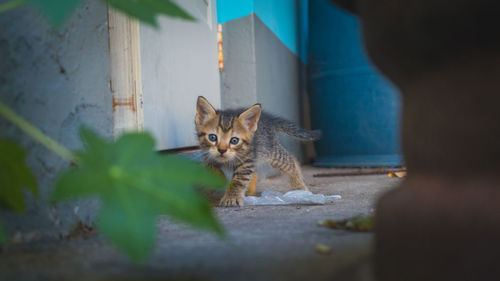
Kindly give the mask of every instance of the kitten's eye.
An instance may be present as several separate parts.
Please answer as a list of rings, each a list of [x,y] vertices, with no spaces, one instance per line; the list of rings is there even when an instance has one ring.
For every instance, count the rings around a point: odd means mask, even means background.
[[[230,139],[230,143],[234,145],[238,144],[239,142],[239,138],[235,137],[233,137]]]
[[[215,142],[217,141],[217,136],[214,134],[209,134],[208,138],[209,138],[210,141]]]

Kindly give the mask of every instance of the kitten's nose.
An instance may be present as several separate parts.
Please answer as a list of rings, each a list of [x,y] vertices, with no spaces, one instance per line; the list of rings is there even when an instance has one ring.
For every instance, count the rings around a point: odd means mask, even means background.
[[[228,150],[226,149],[224,149],[218,148],[219,153],[222,155]]]

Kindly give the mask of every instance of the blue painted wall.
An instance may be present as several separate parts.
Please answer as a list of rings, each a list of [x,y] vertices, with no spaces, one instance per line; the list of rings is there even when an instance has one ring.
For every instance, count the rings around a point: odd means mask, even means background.
[[[219,23],[223,23],[232,20],[246,16],[254,12],[254,0],[217,0],[217,18]]]
[[[318,158],[315,164],[321,166],[396,166],[403,164],[400,152],[399,124],[400,120],[400,101],[397,89],[379,73],[369,60],[363,46],[359,22],[356,17],[337,8],[327,0],[312,0],[309,7],[311,12],[309,38],[309,89],[311,104],[311,118],[313,128],[323,130],[323,138],[316,143]]]
[[[306,45],[307,47],[307,12],[308,0],[217,0],[218,23],[222,23],[255,13],[264,23],[281,41],[286,46],[295,54],[301,58],[303,62],[306,62],[307,56]]]

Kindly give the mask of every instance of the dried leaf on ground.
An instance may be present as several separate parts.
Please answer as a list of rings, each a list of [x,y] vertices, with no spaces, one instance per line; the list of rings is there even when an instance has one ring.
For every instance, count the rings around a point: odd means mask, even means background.
[[[317,244],[315,247],[316,252],[320,254],[327,255],[331,254],[332,252],[332,247],[322,244]]]
[[[317,224],[321,226],[333,229],[342,229],[346,230],[362,232],[366,232],[373,231],[375,225],[375,221],[374,217],[370,216],[361,216],[337,221],[329,219],[320,221]]]
[[[388,177],[393,178],[393,177],[402,178],[407,176],[407,172],[405,171],[402,171],[398,172],[392,172],[388,173]]]
[[[87,239],[96,235],[97,233],[95,228],[84,223],[80,221],[78,223],[73,226],[67,235],[66,238],[71,239],[75,239],[80,238]]]
[[[405,177],[407,174],[407,172],[405,171],[401,171],[403,172],[395,172],[394,174],[399,178]]]

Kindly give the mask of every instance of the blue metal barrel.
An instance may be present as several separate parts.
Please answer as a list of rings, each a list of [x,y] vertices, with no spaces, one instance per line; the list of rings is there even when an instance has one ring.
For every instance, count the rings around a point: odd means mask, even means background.
[[[399,128],[400,122],[400,101],[397,89],[374,68],[363,49],[359,22],[356,17],[339,9],[326,0],[309,0],[309,9],[308,82],[311,102],[311,115],[312,127],[323,131],[323,138],[316,143],[317,159],[315,166],[395,166],[402,165]]]

